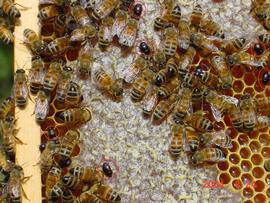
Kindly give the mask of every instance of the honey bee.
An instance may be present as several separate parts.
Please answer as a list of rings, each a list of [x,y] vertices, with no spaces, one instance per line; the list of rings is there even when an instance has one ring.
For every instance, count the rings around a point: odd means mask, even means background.
[[[47,55],[51,55],[60,54],[66,50],[69,47],[70,39],[66,34],[66,36],[57,38],[50,42],[47,46],[45,50],[45,52]]]
[[[178,34],[177,30],[173,27],[169,27],[165,29],[164,36],[164,52],[167,58],[168,57],[173,57],[175,54],[177,49],[178,41]]]
[[[192,26],[199,27],[201,23],[202,17],[203,19],[203,13],[202,8],[198,3],[193,9],[192,13],[191,14],[190,21]]]
[[[34,53],[39,55],[40,54],[41,54],[46,50],[47,46],[47,44],[40,39],[40,38],[33,30],[26,28],[23,33],[23,34],[25,38],[26,43],[30,45],[31,49]]]
[[[202,143],[203,144],[207,146],[215,145],[224,148],[231,148],[232,146],[232,144],[231,139],[228,133],[228,131],[222,130],[218,131],[212,132],[207,132],[200,135],[200,139]]]
[[[149,90],[144,97],[144,98],[142,102],[143,115],[146,117],[150,116],[154,110],[159,100],[157,96],[157,88],[155,87],[153,87],[150,92]]]
[[[172,77],[176,75],[178,71],[178,65],[175,59],[174,58],[170,58],[167,62],[166,64],[166,68],[165,66],[168,76],[171,77]]]
[[[268,160],[265,160],[264,165],[265,170],[269,172],[270,170],[270,159],[266,159]]]
[[[237,38],[229,40],[225,40],[221,47],[222,51],[223,51],[228,55],[230,55],[236,52],[239,52],[244,46],[246,42],[246,38],[242,37],[238,38]]]
[[[81,93],[81,91],[80,87],[77,83],[70,81],[67,87],[67,89],[65,99],[65,106],[75,106],[77,105],[82,101],[83,97]]]
[[[189,47],[190,43],[190,34],[191,30],[190,32],[189,22],[185,19],[181,19],[179,22],[178,27],[179,34],[178,41],[178,45],[181,53],[182,51],[182,53],[186,52]]]
[[[208,19],[202,19],[200,26],[200,30],[206,34],[209,35],[217,37],[223,39],[225,38],[225,36],[224,32],[219,25],[220,24],[218,24],[212,20]]]
[[[266,50],[261,56],[258,61],[258,63],[261,65],[257,68],[262,68],[267,67],[270,63],[270,51],[268,50]]]
[[[147,68],[148,68],[148,64],[146,60],[144,58],[140,57],[139,57],[134,60],[134,61],[129,67],[124,70],[123,75],[124,76],[123,79],[125,83],[133,83],[136,78],[141,72]]]
[[[241,113],[242,113],[243,125],[244,129],[248,131],[252,131],[255,127],[257,119],[255,109],[253,105],[252,99],[250,95],[244,95],[240,98],[239,103],[239,105]]]
[[[46,94],[47,95],[49,95],[55,88],[58,82],[60,76],[62,65],[60,62],[58,62],[54,61],[56,62],[51,62],[51,63],[47,72],[45,76],[44,81],[43,87]]]
[[[43,82],[45,74],[44,69],[44,63],[41,57],[39,56],[33,56],[32,58],[32,62],[31,69],[30,69],[28,77],[29,77],[30,88],[30,92],[35,95],[36,94],[37,94],[39,90],[41,90],[43,86]]]
[[[170,58],[167,62],[165,69],[161,69],[157,74],[156,72],[155,79],[155,84],[158,86],[160,86],[168,82],[168,80],[172,78],[174,76],[175,76],[178,70],[178,65],[173,58]]]
[[[270,34],[266,33],[267,34],[262,34],[258,36],[258,39],[262,42],[268,45],[270,44]]]
[[[91,72],[94,60],[93,59],[92,52],[92,48],[89,42],[88,42],[80,49],[79,53],[78,62],[78,66],[79,74],[81,79],[87,79],[91,74]]]
[[[134,81],[131,92],[131,100],[134,102],[139,102],[145,95],[148,89],[151,85],[153,78],[154,74],[151,70],[147,69],[145,70],[144,70],[140,76]]]
[[[41,171],[44,173],[48,172],[53,164],[54,160],[53,158],[56,153],[58,152],[59,148],[59,144],[58,140],[50,140],[52,141],[48,141],[45,148],[42,153],[40,158],[40,162]]]
[[[38,122],[41,122],[45,120],[49,111],[49,101],[44,91],[39,91],[38,95],[36,99],[35,110],[35,117]]]
[[[66,98],[67,91],[67,87],[71,80],[72,72],[73,74],[73,69],[69,66],[67,66],[65,65],[62,70],[61,76],[59,81],[58,84],[56,92],[56,100],[61,103],[64,103]]]
[[[257,113],[263,115],[270,115],[270,97],[262,97],[258,98],[255,98],[254,101],[255,108]]]
[[[57,17],[59,14],[57,7],[54,5],[48,5],[44,7],[39,10],[38,14],[38,18],[43,21],[51,19]]]
[[[119,0],[105,0],[101,2],[97,5],[96,6],[93,10],[93,11],[92,15],[94,19],[99,20],[99,19],[103,19],[109,15],[118,5],[119,4]]]
[[[15,102],[14,98],[10,97],[8,97],[1,103],[0,110],[0,120],[1,120],[5,118],[6,118],[7,115],[11,113],[12,115],[15,110]]]
[[[169,148],[169,152],[173,160],[176,161],[180,158],[181,153],[183,150],[183,145],[182,141],[183,137],[183,131],[184,129],[182,125],[173,125],[172,130],[172,137],[171,142]]]
[[[181,93],[180,97],[175,107],[173,114],[173,119],[176,124],[178,124],[183,123],[184,119],[188,112],[190,112],[192,109],[191,101],[192,95],[192,91],[187,87],[183,87]]]
[[[92,23],[91,20],[88,15],[87,12],[82,6],[78,5],[73,5],[75,6],[71,6],[71,14],[79,25],[82,26],[90,25]]]
[[[121,198],[119,194],[110,187],[106,185],[98,184],[94,184],[90,189],[90,191],[94,194],[100,199],[105,202],[119,203],[121,202]]]
[[[152,68],[154,72],[156,72],[162,69],[166,66],[167,61],[166,56],[164,52],[156,52],[153,56],[153,61],[155,68]]]
[[[239,108],[237,107],[239,106],[231,105],[230,106],[228,110],[229,117],[232,123],[232,126],[239,131],[242,131],[244,127],[243,124],[243,120],[241,112]]]
[[[180,73],[180,78],[183,85],[184,86],[191,88],[195,86],[197,83],[197,81],[194,73],[192,72],[193,73],[182,71]]]
[[[65,110],[60,112],[59,117],[60,122],[63,123],[68,123],[72,124],[85,123],[91,120],[92,116],[90,109],[86,108],[70,108],[72,109]]]
[[[255,56],[252,55],[246,52],[240,51],[242,52],[238,52],[231,55],[227,56],[227,63],[229,66],[238,65],[244,65],[253,67],[257,67],[257,68],[261,67],[261,63],[256,60]]]
[[[47,197],[49,202],[56,202],[59,198],[63,196],[64,190],[63,190],[64,188],[62,184],[63,183],[57,182],[52,188],[50,193],[49,193]]]
[[[160,71],[156,73],[154,77],[155,83],[157,86],[160,86],[166,83],[167,81],[168,83],[169,77],[168,78],[167,73],[166,69],[161,69]]]
[[[161,100],[157,105],[154,110],[152,117],[152,122],[154,123],[158,123],[163,121],[168,114],[172,111],[176,104],[178,99],[178,95],[174,93],[175,94],[171,94],[168,99],[164,100]]]
[[[116,99],[121,99],[123,95],[123,90],[121,82],[123,80],[120,78],[115,80],[107,73],[103,70],[101,69],[94,72],[94,79],[99,89],[108,93]]]
[[[104,177],[104,173],[100,170],[97,170],[90,167],[82,167],[78,166],[74,168],[72,168],[69,170],[70,174],[74,176],[75,177],[79,178],[81,181],[93,184],[100,183],[102,182]]]
[[[188,125],[189,125],[196,130],[200,132],[211,131],[213,130],[213,126],[212,122],[208,119],[203,117],[203,113],[199,111],[196,112],[186,116],[184,122]]]
[[[89,190],[88,191],[82,192],[79,197],[78,197],[74,203],[102,203],[102,201],[94,194]]]
[[[64,191],[62,197],[62,199],[63,203],[75,203],[75,197],[69,189],[68,189]]]
[[[202,109],[203,97],[204,92],[203,91],[201,88],[195,87],[194,89],[193,87],[192,94],[192,108],[194,112]]]
[[[225,159],[225,155],[221,149],[217,148],[204,148],[200,150],[195,152],[191,157],[192,164],[197,165],[197,164],[201,164],[205,162],[216,162],[223,161]]]
[[[162,99],[169,97],[171,94],[179,89],[179,81],[178,77],[175,77],[167,83],[163,85],[158,88],[157,96]]]
[[[196,51],[193,47],[189,46],[189,47],[185,53],[178,58],[178,62],[179,66],[178,68],[180,76],[182,74],[185,74],[189,69],[189,65],[191,64],[196,53]]]
[[[15,158],[15,151],[16,143],[24,144],[16,137],[16,135],[19,130],[17,129],[15,129],[15,119],[13,115],[7,115],[7,116],[4,120],[0,120],[0,134],[2,137],[2,146],[8,158],[13,159]]]
[[[86,40],[87,39],[94,38],[96,35],[96,28],[92,25],[86,25],[84,26],[83,26],[72,31],[70,39],[70,43],[73,44],[75,44],[79,42],[80,43]]]
[[[121,32],[122,32],[126,25],[127,17],[127,12],[126,12],[122,10],[118,10],[116,13],[115,18],[112,29],[112,35],[115,36],[120,37]]]
[[[258,20],[260,22],[264,22],[267,18],[269,14],[269,4],[265,4],[266,3],[262,4],[257,4],[255,7],[255,4],[251,10],[252,13],[256,20]]]
[[[127,20],[126,25],[120,34],[118,42],[122,45],[128,47],[132,47],[134,45],[137,34],[138,22],[137,20],[131,18]]]
[[[267,116],[257,116],[257,118],[256,129],[260,130],[266,128],[270,125],[270,118]]]
[[[7,24],[4,19],[0,18],[0,40],[1,40],[5,43],[7,44],[15,42],[14,41],[14,37],[10,29],[9,30],[9,26]]]
[[[80,181],[81,180],[76,177],[69,174],[67,175],[66,175],[61,178],[62,180],[63,185],[68,188],[74,190],[82,190],[85,185],[84,183]]]
[[[66,15],[62,14],[61,13],[58,17],[57,15],[57,18],[55,18],[54,22],[53,26],[54,24],[54,32],[56,37],[59,37],[64,35],[65,31],[66,19]]]
[[[21,108],[24,108],[26,104],[28,96],[29,96],[28,91],[27,81],[27,77],[24,70],[22,69],[17,69],[15,75],[15,90],[14,88],[15,101],[16,105]]]
[[[166,27],[168,25],[173,24],[176,26],[177,26],[180,20],[181,16],[181,10],[180,6],[174,3],[174,1],[169,0],[164,2],[166,8],[165,12],[161,17],[157,17],[154,21],[154,28],[158,30],[158,29],[162,29]]]
[[[222,55],[214,55],[211,59],[211,63],[217,72],[218,72],[220,81],[221,81],[221,87],[224,89],[230,88],[233,80],[231,72],[227,66],[225,57]]]
[[[219,95],[216,91],[212,90],[209,89],[204,92],[204,97],[205,99],[210,105],[211,110],[214,117],[216,121],[220,122],[222,117],[222,113],[227,113],[228,111],[231,107],[231,105],[233,105],[237,106],[238,102],[238,99],[224,95]]]
[[[201,49],[201,55],[206,56],[207,56],[214,52],[218,52],[219,50],[214,44],[211,40],[206,37],[201,33],[192,33],[190,39],[190,40],[192,44],[200,49]]]
[[[190,150],[193,152],[194,152],[198,149],[200,142],[199,136],[198,135],[195,129],[191,127],[190,128],[189,126],[184,129],[184,135]]]
[[[50,169],[46,178],[45,184],[46,192],[46,196],[48,197],[51,192],[51,191],[55,184],[56,184],[60,181],[61,175],[61,170],[60,168],[56,166],[52,166],[52,168]]]
[[[11,17],[15,18],[19,18],[21,15],[21,14],[18,8],[16,8],[15,3],[11,0],[3,0],[2,3],[1,8],[5,14],[6,14]]]
[[[112,28],[114,21],[112,17],[107,17],[102,20],[102,25],[100,27],[98,34],[98,44],[101,49],[103,49],[107,48],[112,41],[113,39]]]
[[[219,85],[219,80],[218,76],[215,75],[209,71],[204,71],[199,65],[195,71],[195,76],[197,76],[200,80],[200,81],[204,83],[205,85],[214,87]]]
[[[22,167],[17,165],[14,165],[11,170],[10,175],[9,181],[7,185],[7,192],[8,198],[10,202],[21,202],[22,196],[20,195],[22,195],[27,199],[28,199],[23,189],[22,184],[26,182],[30,177],[25,177],[24,174]]]

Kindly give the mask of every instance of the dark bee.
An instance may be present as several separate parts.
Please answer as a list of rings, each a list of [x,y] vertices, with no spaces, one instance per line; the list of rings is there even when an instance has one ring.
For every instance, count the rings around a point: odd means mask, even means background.
[[[113,173],[113,172],[109,164],[110,163],[105,162],[102,167],[102,169],[104,173],[107,177],[112,177]]]
[[[146,42],[141,42],[139,46],[139,48],[140,52],[146,55],[149,55],[151,53],[151,49],[150,48]]]
[[[269,81],[270,76],[268,72],[266,72],[263,74],[262,81],[265,86]]]

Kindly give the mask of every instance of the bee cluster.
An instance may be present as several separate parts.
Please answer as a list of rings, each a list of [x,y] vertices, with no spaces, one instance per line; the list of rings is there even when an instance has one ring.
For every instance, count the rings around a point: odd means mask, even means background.
[[[14,42],[13,29],[15,25],[19,23],[19,19],[21,15],[19,10],[14,2],[14,0],[2,0],[0,3],[0,40],[7,44],[12,43]]]

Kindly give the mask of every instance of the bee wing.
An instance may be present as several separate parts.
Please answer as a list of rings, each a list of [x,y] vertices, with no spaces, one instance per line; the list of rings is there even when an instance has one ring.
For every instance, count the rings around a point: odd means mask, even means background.
[[[45,4],[54,4],[54,0],[40,0],[39,3],[40,5]]]
[[[228,102],[235,105],[236,107],[238,105],[239,101],[237,98],[225,95],[221,95],[222,99],[223,99]]]
[[[115,36],[120,37],[120,35],[123,30],[125,26],[125,21],[116,20],[113,25],[112,28],[112,34],[113,36],[117,35]]]
[[[183,149],[186,153],[187,152],[191,151],[187,140],[186,133],[185,129],[183,129],[183,136],[182,137]]]
[[[20,198],[21,192],[21,187],[19,183],[15,184],[17,185],[12,185],[11,191],[14,197],[18,198],[19,196]]]
[[[112,33],[110,28],[106,26],[104,29],[104,33],[103,38],[108,41],[111,42],[113,37]]]
[[[48,113],[49,105],[49,103],[47,99],[44,100],[46,101],[41,101],[38,99],[36,103],[35,110],[35,114],[36,118],[45,119]]]
[[[215,106],[211,104],[210,106],[212,113],[213,116],[217,122],[220,122],[222,118],[222,114],[221,111],[218,110]]]
[[[24,98],[27,99],[28,95],[28,88],[26,83],[22,86],[21,91],[21,93]]]
[[[136,34],[136,30],[133,29],[129,30],[130,29],[126,27],[121,33],[119,37],[119,43],[128,47],[131,47],[135,42]]]
[[[133,62],[130,66],[123,71],[123,78],[125,82],[129,83],[133,83],[135,79],[138,75],[140,72],[140,70],[139,69],[135,67],[134,63]]]
[[[154,110],[155,106],[157,105],[158,99],[156,92],[152,90],[153,91],[151,91],[148,93],[147,93],[142,102],[143,108],[143,110],[150,112]]]

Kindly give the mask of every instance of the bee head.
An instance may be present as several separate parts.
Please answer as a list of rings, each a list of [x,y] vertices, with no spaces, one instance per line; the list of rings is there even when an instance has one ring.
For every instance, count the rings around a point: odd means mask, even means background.
[[[199,77],[200,79],[202,77],[204,72],[200,66],[198,66],[195,71],[195,76]]]
[[[48,133],[48,137],[51,139],[58,137],[57,136],[57,134],[54,128],[52,127],[50,127],[47,132]]]
[[[17,68],[16,73],[20,73],[24,74],[25,72],[25,70],[23,69],[18,69]]]
[[[65,156],[61,157],[60,161],[58,162],[60,163],[58,163],[61,168],[65,168],[69,166],[70,166],[71,162],[72,162],[70,158],[68,157],[63,157]]]
[[[104,174],[108,177],[112,177],[113,173],[113,172],[108,162],[104,162],[102,166],[102,170]]]
[[[43,152],[44,151],[46,147],[46,143],[41,143],[39,146],[40,153],[41,152]]]

